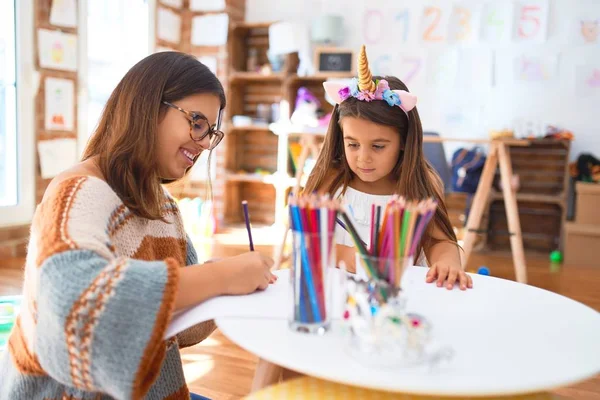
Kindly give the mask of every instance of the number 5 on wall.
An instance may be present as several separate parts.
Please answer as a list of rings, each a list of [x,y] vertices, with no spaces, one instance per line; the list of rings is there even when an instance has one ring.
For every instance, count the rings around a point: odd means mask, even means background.
[[[545,0],[543,1],[529,2],[520,6],[517,10],[517,35],[520,40],[531,41],[544,41],[546,38],[548,18],[548,4]]]

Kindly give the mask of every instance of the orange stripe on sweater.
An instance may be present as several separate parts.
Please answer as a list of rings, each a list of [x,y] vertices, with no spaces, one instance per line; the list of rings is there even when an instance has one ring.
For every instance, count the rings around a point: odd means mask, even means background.
[[[36,355],[30,352],[25,340],[23,330],[22,330],[20,317],[18,316],[8,341],[8,349],[12,357],[13,363],[16,369],[22,374],[26,375],[43,376],[47,375],[41,366]]]
[[[44,260],[53,255],[69,249],[76,249],[77,245],[70,236],[67,230],[68,217],[75,197],[82,184],[88,179],[86,176],[67,179],[60,183],[56,189],[57,193],[40,205],[40,210],[36,214],[33,224],[39,228],[38,235],[36,239],[38,248],[38,255],[36,260],[36,264],[39,269]]]
[[[158,237],[146,236],[140,244],[136,252],[131,257],[135,259],[151,261],[156,260],[162,260],[169,257],[173,258],[181,265],[185,265],[187,246],[187,241],[184,239],[180,239],[169,237]]]
[[[166,347],[163,338],[174,309],[176,293],[179,279],[179,270],[182,266],[175,259],[170,258],[165,260],[168,270],[167,269],[168,278],[165,287],[161,304],[157,314],[154,328],[152,334],[144,352],[137,372],[133,384],[132,398],[136,399],[144,397],[160,373],[160,368],[164,360],[166,353]]]

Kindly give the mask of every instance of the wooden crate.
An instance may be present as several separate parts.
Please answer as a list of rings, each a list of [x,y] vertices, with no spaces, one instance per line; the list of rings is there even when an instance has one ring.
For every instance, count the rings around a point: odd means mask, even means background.
[[[532,140],[530,146],[510,146],[510,150],[513,173],[519,176],[520,186],[517,193],[524,194],[532,194],[561,197],[565,195],[569,177],[568,170],[570,140],[540,139]],[[498,169],[494,183],[496,190],[500,191],[500,172]]]
[[[566,140],[546,139],[536,139],[531,141],[529,146],[510,146],[511,162],[514,175],[519,175],[519,187],[516,192],[524,249],[531,250],[549,251],[563,248],[564,225],[566,220],[567,204],[567,191],[569,179],[568,168],[570,145],[570,141]],[[510,249],[506,217],[500,183],[500,173],[498,169],[496,175],[488,209],[487,239],[486,244],[491,249]]]
[[[550,251],[558,248],[561,240],[563,210],[559,205],[539,202],[517,201],[524,248],[533,250],[546,251]],[[510,239],[504,204],[503,200],[495,200],[491,202],[489,210],[489,221],[487,237],[488,241],[488,247],[493,250],[503,250],[510,249]]]
[[[244,200],[248,201],[248,205],[250,217],[253,224],[272,224],[275,220],[275,204],[273,200],[275,196],[275,186],[259,182],[243,182],[227,181],[226,186],[227,194],[225,206],[225,223],[230,225],[244,223],[244,218],[241,203]]]

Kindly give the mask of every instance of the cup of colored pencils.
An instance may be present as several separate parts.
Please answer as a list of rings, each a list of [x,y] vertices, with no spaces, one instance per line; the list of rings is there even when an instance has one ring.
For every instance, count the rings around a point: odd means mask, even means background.
[[[430,337],[429,323],[423,316],[407,313],[405,305],[407,299],[401,295],[401,281],[404,271],[411,266],[421,250],[421,241],[438,206],[434,200],[410,201],[395,195],[384,207],[373,205],[371,209],[371,228],[367,245],[361,241],[352,222],[345,210],[340,210],[340,216],[344,221],[357,249],[357,269],[362,267],[366,271],[367,281],[356,276],[348,276],[346,288],[346,302],[343,317],[350,332],[348,336],[348,352],[366,364],[381,367],[390,367],[416,364],[424,361],[424,347]]]
[[[348,229],[357,249],[357,269],[360,264],[370,279],[384,280],[396,289],[400,288],[401,279],[406,268],[412,265],[415,259],[419,257],[417,253],[421,248],[420,243],[429,223],[436,211],[437,203],[431,199],[420,201],[407,201],[402,197],[394,196],[384,208],[380,206],[372,205],[371,210],[371,221],[370,238],[368,246],[361,242],[352,223],[345,212],[341,210],[341,217],[345,219]]]
[[[293,309],[290,315],[290,327],[295,331],[321,334],[326,332],[330,325],[330,306],[331,300],[327,294],[326,285],[327,269],[335,266],[335,247],[334,238],[335,220],[337,213],[337,206],[327,198],[300,195],[289,198],[290,224],[292,232],[292,256],[290,273],[293,299]]]

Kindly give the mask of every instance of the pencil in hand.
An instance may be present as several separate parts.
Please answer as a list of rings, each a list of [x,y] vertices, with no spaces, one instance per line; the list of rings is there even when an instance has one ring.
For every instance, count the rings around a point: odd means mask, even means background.
[[[249,247],[250,251],[254,251],[254,246],[253,242],[251,229],[249,215],[248,207],[248,203],[246,200],[242,200],[242,205],[244,216],[246,226],[249,240]]]

